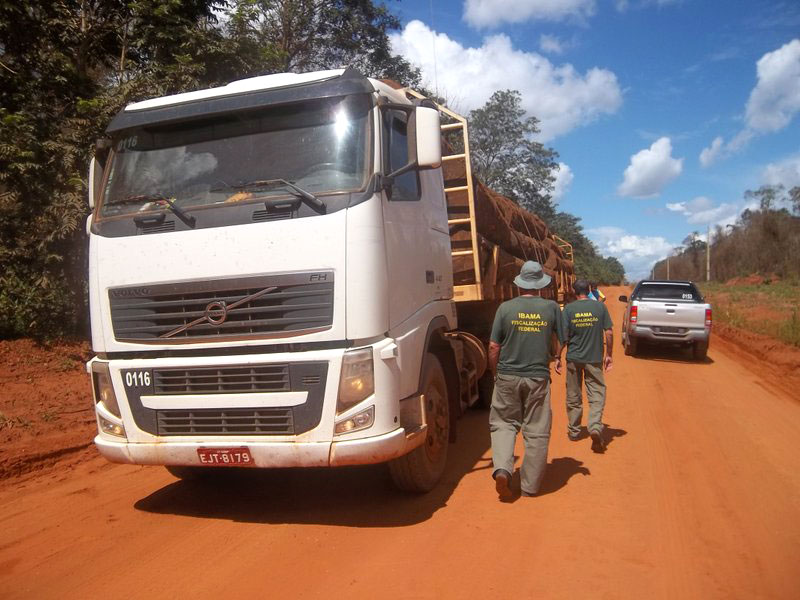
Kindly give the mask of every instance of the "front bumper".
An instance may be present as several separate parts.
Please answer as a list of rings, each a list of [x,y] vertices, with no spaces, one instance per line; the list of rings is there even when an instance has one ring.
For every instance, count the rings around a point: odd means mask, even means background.
[[[204,466],[197,454],[197,448],[221,448],[246,446],[254,460],[254,466],[260,468],[319,467],[382,463],[404,455],[423,443],[425,436],[424,428],[408,433],[401,427],[387,433],[366,438],[328,442],[256,442],[231,439],[206,443],[191,442],[149,443],[129,443],[111,440],[99,434],[94,441],[101,455],[111,462],[149,465]]]
[[[407,355],[398,351],[394,338],[385,338],[370,345],[374,358],[375,393],[347,410],[337,414],[336,406],[344,349],[317,350],[307,352],[177,358],[155,358],[106,361],[122,416],[111,415],[101,402],[95,405],[99,420],[113,421],[124,427],[124,437],[117,437],[101,430],[94,441],[102,456],[113,462],[134,464],[201,466],[197,448],[225,448],[248,447],[256,467],[313,467],[380,463],[402,456],[423,443],[425,438],[425,425],[417,411],[407,410],[419,404],[419,395],[405,396],[401,383],[416,386],[418,379],[413,368],[400,369],[398,365]],[[311,392],[298,393],[293,383],[289,392],[253,394],[252,399],[241,393],[159,395],[154,389],[156,370],[167,370],[169,376],[196,368],[212,368],[222,371],[229,368],[288,365],[289,379],[294,382],[294,365],[311,365],[320,363],[328,365],[327,374],[315,378],[315,385],[324,391],[318,421],[309,428],[270,434],[202,432],[183,433],[173,430],[162,430],[162,425],[178,411],[212,410],[216,413],[253,405],[258,407],[299,408],[311,403]],[[367,428],[334,435],[337,424],[366,410],[374,406],[374,422]],[[153,382],[147,393],[139,394],[128,385],[142,380],[131,373],[148,372],[147,385]],[[292,423],[299,423],[297,412]]]

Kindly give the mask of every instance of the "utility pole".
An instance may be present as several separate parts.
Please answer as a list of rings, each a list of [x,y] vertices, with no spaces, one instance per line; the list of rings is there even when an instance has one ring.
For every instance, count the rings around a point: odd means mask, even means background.
[[[669,259],[670,258],[669,255],[667,255],[666,260],[666,279],[669,280],[670,280],[670,276]]]
[[[707,234],[706,269],[706,282],[710,281],[710,250],[711,246],[710,227],[710,223],[707,228]]]

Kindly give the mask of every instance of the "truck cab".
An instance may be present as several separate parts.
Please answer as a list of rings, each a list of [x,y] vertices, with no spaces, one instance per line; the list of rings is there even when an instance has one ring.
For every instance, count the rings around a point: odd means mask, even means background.
[[[395,482],[403,489],[425,491],[433,487],[444,469],[452,422],[459,409],[459,372],[482,360],[473,344],[465,352],[457,328],[447,210],[442,178],[439,112],[387,85],[348,69],[305,74],[277,74],[237,81],[222,87],[130,104],[111,121],[90,170],[89,279],[93,358],[86,366],[92,377],[98,429],[95,446],[111,462],[163,465],[180,477],[195,477],[222,466],[261,467],[332,466],[388,462]]]

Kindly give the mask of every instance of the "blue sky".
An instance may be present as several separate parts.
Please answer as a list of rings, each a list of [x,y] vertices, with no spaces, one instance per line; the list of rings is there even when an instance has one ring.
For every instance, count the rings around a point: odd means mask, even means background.
[[[766,0],[387,0],[388,7],[402,18],[403,29],[392,36],[393,49],[421,68],[426,86],[448,99],[452,107],[464,113],[483,104],[498,89],[519,89],[527,112],[541,119],[541,140],[559,152],[561,165],[555,194],[562,209],[581,217],[586,232],[603,254],[616,256],[624,263],[629,278],[645,277],[654,261],[663,257],[693,230],[704,234],[708,225],[732,223],[745,206],[744,192],[768,184],[800,185],[800,2]]]

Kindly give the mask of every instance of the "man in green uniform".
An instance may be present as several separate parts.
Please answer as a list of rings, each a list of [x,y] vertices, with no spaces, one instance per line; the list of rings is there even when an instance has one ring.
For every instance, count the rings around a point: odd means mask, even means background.
[[[585,380],[587,400],[589,405],[588,430],[592,440],[592,450],[599,453],[605,450],[602,417],[605,403],[606,387],[603,371],[612,369],[613,332],[611,319],[605,304],[588,298],[590,285],[586,280],[578,280],[572,285],[578,299],[564,307],[563,313],[563,326],[566,338],[567,354],[567,374],[566,374],[568,433],[570,440],[578,441],[582,416],[582,387]],[[603,344],[605,338],[605,358]]]
[[[560,343],[563,339],[561,314],[558,305],[554,301],[541,298],[541,290],[549,285],[551,277],[544,273],[539,262],[527,261],[513,282],[520,288],[521,295],[500,305],[495,316],[489,347],[489,366],[495,376],[495,384],[489,421],[493,459],[495,486],[501,501],[511,500],[510,481],[514,466],[514,448],[517,434],[522,431],[525,453],[521,469],[521,493],[525,496],[534,496],[538,491],[546,464],[551,424],[549,364],[553,356],[559,356],[555,366],[557,374],[561,372]]]

